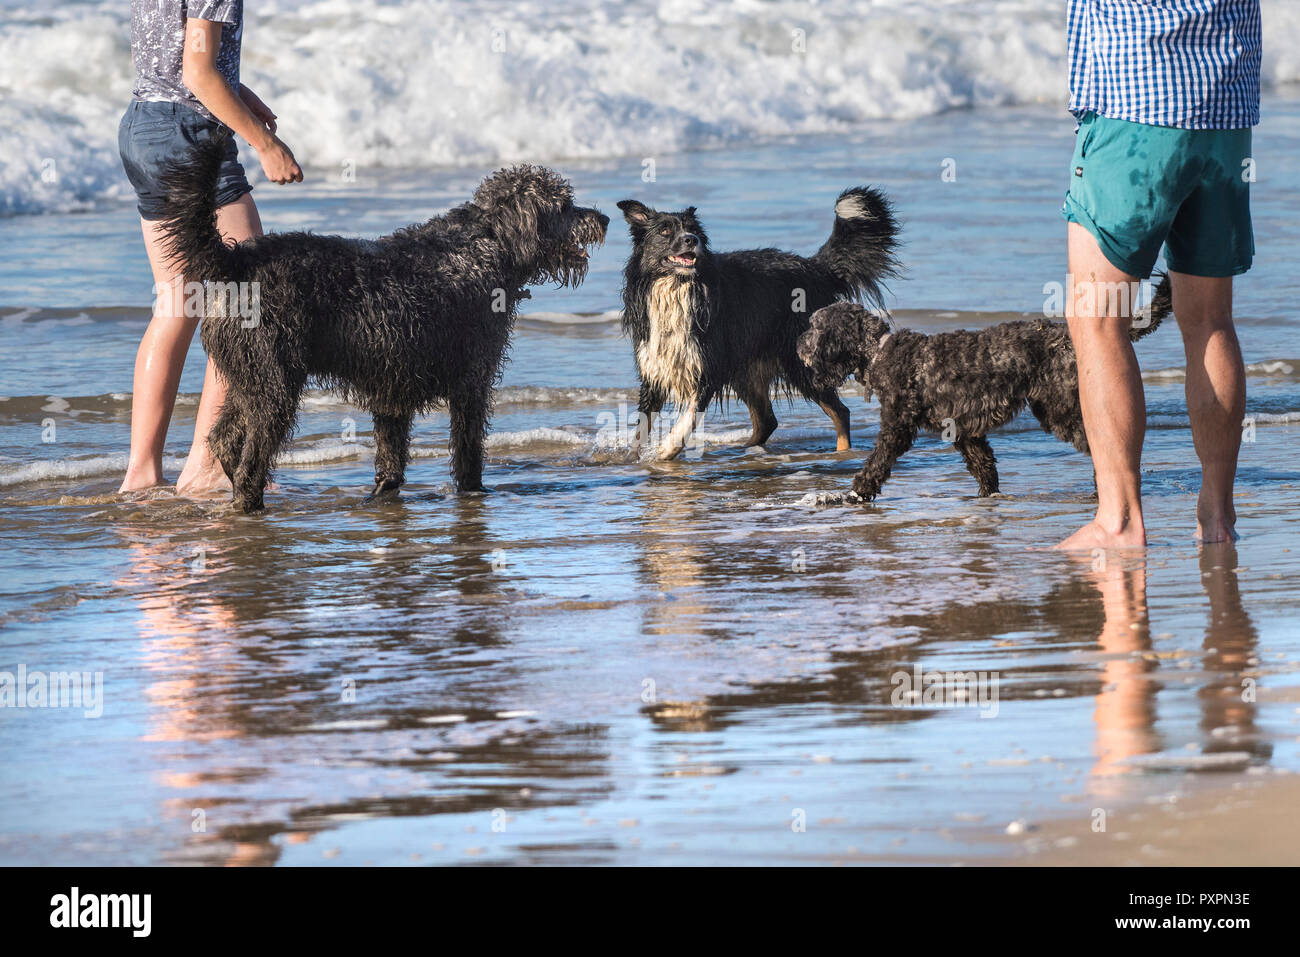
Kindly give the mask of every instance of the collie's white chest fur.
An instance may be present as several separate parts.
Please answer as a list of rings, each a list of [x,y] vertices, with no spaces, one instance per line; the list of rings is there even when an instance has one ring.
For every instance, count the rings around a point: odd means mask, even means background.
[[[700,307],[695,284],[681,281],[674,277],[664,277],[653,283],[648,294],[647,309],[650,332],[649,339],[638,347],[636,357],[638,368],[643,379],[663,390],[671,400],[679,404],[694,398],[703,374],[703,360],[699,345],[693,333],[693,320],[696,309]]]

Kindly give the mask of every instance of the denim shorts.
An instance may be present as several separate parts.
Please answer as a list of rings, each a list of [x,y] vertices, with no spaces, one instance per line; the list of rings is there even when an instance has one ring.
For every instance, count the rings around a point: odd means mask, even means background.
[[[135,100],[129,105],[119,125],[119,150],[126,174],[137,194],[139,213],[144,220],[156,220],[164,217],[166,194],[160,183],[161,176],[170,162],[185,162],[195,146],[210,140],[222,127],[217,121],[205,117],[182,103]],[[252,190],[240,163],[234,137],[229,137],[226,146],[226,155],[220,170],[217,186],[217,207],[226,206]]]
[[[1092,233],[1109,262],[1123,272],[1143,279],[1150,275],[1163,244],[1170,270],[1203,277],[1230,277],[1249,270],[1255,250],[1249,200],[1249,183],[1253,179],[1252,132],[1249,128],[1230,130],[1187,130],[1136,123],[1087,113],[1082,117],[1070,166],[1070,185],[1062,212],[1068,221],[1078,223]]]

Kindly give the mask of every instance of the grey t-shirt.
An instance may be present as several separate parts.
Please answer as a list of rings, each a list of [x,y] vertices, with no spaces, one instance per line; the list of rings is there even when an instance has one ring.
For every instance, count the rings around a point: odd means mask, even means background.
[[[211,114],[184,85],[182,74],[184,46],[187,40],[185,28],[187,17],[222,23],[221,42],[217,57],[217,69],[237,94],[239,87],[240,50],[243,22],[243,0],[131,0],[132,53],[135,70],[134,99],[183,103],[205,116],[213,118]]]

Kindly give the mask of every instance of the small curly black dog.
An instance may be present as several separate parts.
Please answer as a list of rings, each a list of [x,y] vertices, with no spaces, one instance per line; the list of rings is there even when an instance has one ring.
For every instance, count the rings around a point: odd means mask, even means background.
[[[1086,454],[1089,450],[1080,407],[1076,358],[1066,324],[1044,320],[1013,321],[974,331],[959,331],[930,335],[908,330],[893,331],[883,316],[851,303],[837,303],[816,312],[798,345],[799,358],[807,365],[818,389],[836,389],[852,375],[865,386],[867,399],[874,392],[880,400],[880,425],[876,443],[852,483],[852,493],[862,501],[874,501],[899,458],[911,449],[920,430],[940,434],[960,452],[983,497],[1000,490],[996,461],[986,434],[1010,422],[1027,407],[1045,430]],[[1135,342],[1156,329],[1172,310],[1169,278],[1163,275],[1146,314],[1130,323],[1130,338]]]
[[[549,282],[576,286],[586,275],[589,248],[603,242],[609,219],[596,209],[575,206],[571,184],[550,169],[525,165],[497,171],[482,182],[471,200],[442,215],[371,241],[304,232],[272,233],[231,247],[224,244],[216,226],[215,190],[222,154],[219,142],[201,148],[193,162],[167,171],[168,206],[163,223],[173,261],[184,264],[185,279],[208,284],[201,341],[230,388],[208,442],[234,487],[234,503],[244,512],[260,511],[274,456],[292,438],[303,388],[311,379],[372,413],[374,426],[376,496],[404,484],[412,419],[445,402],[449,411],[451,466],[456,488],[462,492],[482,489],[483,445],[518,302],[528,296],[527,286]]]
[[[839,195],[830,239],[811,258],[771,249],[713,253],[694,206],[679,212],[659,212],[631,199],[617,203],[630,227],[634,247],[625,268],[623,330],[632,340],[640,385],[638,431],[631,445],[635,453],[648,440],[654,419],[669,398],[675,403],[680,417],[658,448],[657,458],[670,459],[679,456],[708,405],[727,390],[748,406],[752,427],[746,446],[764,445],[778,425],[769,399],[773,382],[818,404],[833,421],[839,451],[849,447],[849,413],[834,388],[815,386],[796,354],[796,344],[814,311],[842,298],[880,304],[882,280],[898,271],[894,255],[897,226],[887,199],[876,189],[856,187]]]

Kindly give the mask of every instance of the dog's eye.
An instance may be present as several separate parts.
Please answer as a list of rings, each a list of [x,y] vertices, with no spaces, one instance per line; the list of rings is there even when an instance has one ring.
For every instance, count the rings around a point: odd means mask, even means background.
[[[673,231],[671,227],[666,226],[659,229],[662,236],[669,237],[672,235]]]

